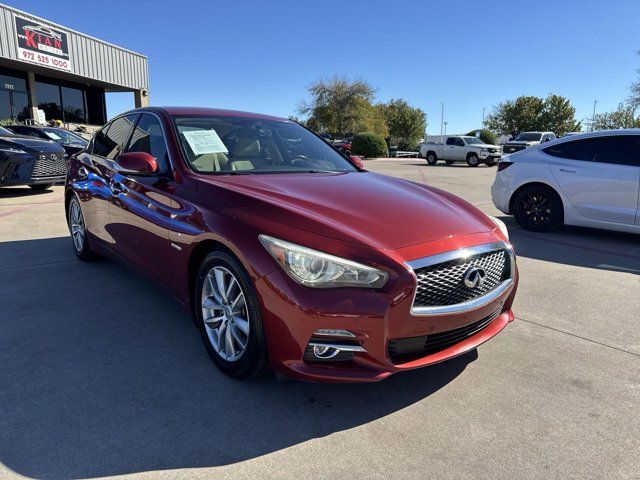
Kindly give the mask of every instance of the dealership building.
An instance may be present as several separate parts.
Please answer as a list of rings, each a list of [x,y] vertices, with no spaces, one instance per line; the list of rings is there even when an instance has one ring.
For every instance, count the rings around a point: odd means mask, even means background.
[[[136,108],[148,105],[148,62],[145,56],[2,4],[0,4],[0,119],[11,119],[29,123],[33,122],[44,123],[53,120],[60,120],[64,123],[103,125],[106,121],[105,92],[132,92]]]

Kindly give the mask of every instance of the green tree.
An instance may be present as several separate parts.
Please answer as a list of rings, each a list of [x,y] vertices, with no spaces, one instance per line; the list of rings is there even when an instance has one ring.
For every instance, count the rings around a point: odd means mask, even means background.
[[[603,130],[618,129],[635,128],[640,127],[640,118],[636,118],[634,115],[634,110],[633,106],[620,103],[616,110],[599,114],[596,114],[590,125],[591,130]]]
[[[375,91],[373,87],[363,80],[350,80],[343,76],[335,76],[328,79],[319,79],[309,86],[310,101],[302,103],[298,109],[298,113],[305,118],[306,125],[317,131],[325,131],[340,136],[361,131],[367,127],[367,122],[376,122],[377,116],[372,106],[372,102]]]
[[[580,123],[575,121],[575,109],[571,104],[569,100],[561,96],[552,94],[545,99],[533,96],[522,96],[515,99],[500,103],[488,117],[486,123],[489,129],[499,134],[507,134],[515,136],[524,131],[553,131],[556,135],[561,136],[571,131],[580,130]]]
[[[426,115],[421,109],[412,107],[404,99],[393,99],[386,103],[376,105],[376,108],[380,111],[386,122],[390,143],[398,142],[398,145],[401,150],[410,149],[414,149],[423,136],[427,126]]]
[[[631,84],[630,89],[630,95],[627,101],[632,108],[634,112],[640,105],[640,78]],[[640,69],[636,69],[636,73],[640,75]],[[640,56],[640,50],[636,52]]]

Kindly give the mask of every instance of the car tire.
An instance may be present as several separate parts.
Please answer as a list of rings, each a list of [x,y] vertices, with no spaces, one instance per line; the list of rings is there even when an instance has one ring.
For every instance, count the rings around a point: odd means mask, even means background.
[[[467,163],[469,167],[478,167],[479,163],[479,159],[477,155],[477,154],[472,153],[467,156]]]
[[[39,192],[47,190],[53,187],[55,185],[53,184],[32,184],[28,186],[33,190]]]
[[[447,160],[445,161],[446,165],[448,165],[449,166],[454,164],[455,162],[451,160]]]
[[[425,158],[426,158],[427,164],[432,166],[436,165],[438,160],[436,154],[432,152],[428,152]]]
[[[491,167],[495,166],[496,161],[492,158],[491,158],[486,161],[486,165],[489,167]]]
[[[241,263],[234,257],[223,251],[214,251],[206,256],[202,262],[196,280],[193,298],[196,321],[208,354],[219,369],[228,376],[240,380],[259,377],[268,371],[268,354],[261,312],[253,284]]]
[[[562,224],[563,212],[563,207],[561,199],[553,189],[544,185],[532,185],[519,191],[513,201],[512,206],[513,215],[518,224],[525,230],[543,232],[552,230]]]
[[[344,151],[344,155],[349,156],[353,155],[351,154],[353,153],[349,150],[345,150],[347,151]]]
[[[78,259],[82,261],[94,261],[100,257],[92,250],[89,243],[88,234],[82,210],[81,203],[75,193],[69,203],[67,213],[67,220],[68,226],[71,236],[74,252]]]

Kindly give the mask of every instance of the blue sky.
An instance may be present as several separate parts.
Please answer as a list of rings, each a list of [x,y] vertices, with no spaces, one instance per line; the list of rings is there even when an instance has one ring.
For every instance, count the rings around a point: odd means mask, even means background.
[[[628,88],[640,66],[640,9],[636,0],[583,1],[487,2],[374,1],[242,0],[230,1],[121,1],[95,2],[63,0],[35,2],[31,1],[7,1],[12,6],[149,56],[151,104],[161,105],[194,105],[238,109],[285,116],[293,114],[311,81],[336,74],[365,79],[377,88],[377,99],[404,98],[427,113],[429,134],[440,134],[440,102],[444,102],[448,133],[462,133],[480,126],[483,106],[489,111],[500,102],[523,94],[545,96],[550,92],[568,97],[576,108],[578,119],[591,118],[594,99],[600,112],[614,108],[628,96]],[[133,106],[130,94],[110,94],[107,101],[110,116]]]

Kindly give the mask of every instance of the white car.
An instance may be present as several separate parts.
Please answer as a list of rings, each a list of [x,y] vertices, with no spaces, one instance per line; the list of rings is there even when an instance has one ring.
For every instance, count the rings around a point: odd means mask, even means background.
[[[505,143],[502,147],[504,154],[508,154],[523,150],[532,146],[551,141],[556,139],[556,135],[552,132],[524,132],[519,134],[516,138]]]
[[[500,146],[486,144],[478,138],[471,136],[463,136],[458,135],[445,137],[445,144],[431,142],[422,144],[420,147],[419,156],[426,159],[429,165],[434,165],[440,160],[444,160],[448,166],[456,162],[465,162],[471,167],[476,167],[483,162],[492,167],[500,158],[502,154]]]
[[[504,156],[499,164],[492,190],[493,203],[502,213],[513,214],[517,222],[527,230],[546,231],[562,224],[599,228],[640,234],[639,198],[640,184],[640,129],[591,132],[574,135],[527,148],[514,154]]]

